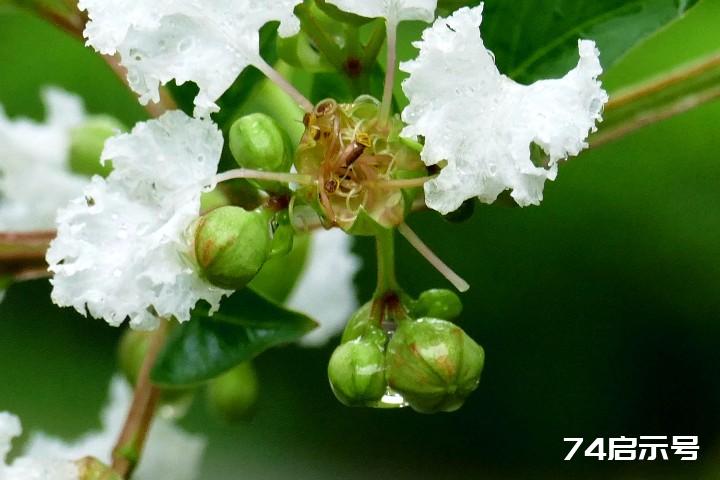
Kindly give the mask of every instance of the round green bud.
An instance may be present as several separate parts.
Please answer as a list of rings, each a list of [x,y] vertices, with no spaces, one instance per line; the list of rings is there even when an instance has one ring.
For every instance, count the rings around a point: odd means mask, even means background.
[[[95,116],[89,118],[86,122],[72,129],[70,133],[71,142],[69,156],[71,170],[76,173],[90,176],[95,175],[107,176],[112,170],[112,165],[107,161],[104,165],[100,161],[102,152],[104,148],[105,141],[119,132],[125,130],[124,125],[114,118],[109,116]]]
[[[341,343],[344,343],[355,340],[363,336],[369,328],[371,312],[373,303],[372,300],[362,306],[353,314],[346,325],[345,329],[342,336]]]
[[[250,283],[250,287],[272,300],[282,304],[289,296],[296,284],[304,268],[308,254],[311,240],[309,235],[298,235],[294,239],[291,251],[286,256],[277,256],[267,261],[258,274]]]
[[[106,465],[99,460],[93,457],[85,457],[74,462],[77,468],[78,480],[122,480],[122,477]]]
[[[411,313],[413,317],[418,318],[423,317],[436,318],[446,320],[451,320],[459,317],[462,312],[463,307],[460,298],[455,292],[445,289],[432,289],[422,293],[416,302],[412,306]]]
[[[258,398],[259,387],[256,373],[251,363],[247,362],[239,365],[208,383],[206,393],[208,408],[215,414],[225,421],[231,423],[249,418],[252,414]]]
[[[328,375],[333,392],[339,401],[348,406],[372,406],[381,400],[387,389],[385,378],[385,357],[383,349],[383,344],[375,339],[359,338],[338,346],[331,357],[328,367]]]
[[[477,388],[484,364],[484,350],[457,326],[444,320],[425,318],[415,321],[402,323],[396,331],[387,348],[386,378],[389,386],[403,396],[412,408],[421,413],[451,412],[459,409],[471,392]]]
[[[233,206],[225,206],[214,210],[201,217],[197,223],[195,231],[195,257],[202,274],[212,283],[218,287],[237,290],[243,288],[260,270],[268,258],[271,246],[271,239],[267,213],[260,210],[249,211]]]
[[[261,113],[254,113],[237,119],[231,126],[229,134],[229,146],[234,158],[240,167],[256,170],[275,172],[290,172],[293,160],[293,156],[289,138],[276,121],[269,116]],[[286,186],[271,181],[252,181],[261,188],[272,191],[281,190]]]

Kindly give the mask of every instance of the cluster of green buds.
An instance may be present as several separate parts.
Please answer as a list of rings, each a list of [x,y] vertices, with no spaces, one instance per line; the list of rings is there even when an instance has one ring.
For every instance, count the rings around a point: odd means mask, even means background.
[[[288,212],[288,200],[290,191],[287,185],[273,180],[248,180],[243,192],[253,191],[249,201],[243,198],[240,203],[250,204],[244,206],[228,205],[228,198],[237,193],[232,191],[227,195],[218,189],[204,197],[203,208],[205,212],[194,224],[191,230],[193,238],[193,259],[199,271],[210,283],[221,288],[236,290],[243,288],[254,279],[270,259],[288,254],[292,250],[294,239],[294,232]],[[230,128],[229,147],[239,167],[259,172],[288,173],[292,167],[293,149],[288,136],[272,118],[263,114],[252,114],[237,119]]]
[[[327,228],[336,226],[354,235],[373,235],[379,227],[392,228],[402,223],[412,207],[413,201],[418,192],[417,188],[402,189],[392,182],[423,177],[428,173],[420,158],[418,152],[401,139],[402,122],[396,117],[387,119],[380,117],[380,103],[371,96],[362,96],[350,104],[339,104],[331,99],[324,100],[317,105],[312,113],[307,114],[304,121],[306,129],[296,155],[295,165],[299,173],[310,176],[316,181],[297,192],[311,205],[315,208]]]
[[[330,359],[328,371],[331,386],[337,398],[348,406],[394,407],[409,406],[421,413],[450,412],[459,409],[478,385],[484,364],[484,350],[461,329],[451,321],[461,313],[462,308],[459,298],[453,292],[445,290],[431,290],[423,293],[416,301],[402,295],[387,295],[366,304],[350,319],[342,338],[342,342]]]

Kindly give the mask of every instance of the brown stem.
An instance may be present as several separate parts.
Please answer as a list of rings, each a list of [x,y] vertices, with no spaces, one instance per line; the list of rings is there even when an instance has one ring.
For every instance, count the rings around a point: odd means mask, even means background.
[[[649,81],[625,89],[612,96],[605,109],[604,115],[605,119],[598,132],[590,138],[591,147],[597,147],[619,139],[644,127],[686,112],[716,99],[720,97],[720,53],[715,53],[696,62],[665,73]]]
[[[160,396],[160,390],[151,383],[150,374],[159,353],[165,341],[169,327],[169,321],[161,318],[160,325],[154,333],[147,353],[141,367],[135,389],[132,403],[123,428],[112,452],[112,468],[125,479],[129,478],[139,462]]]
[[[41,17],[65,31],[80,41],[85,42],[84,31],[88,19],[85,13],[74,9],[73,13],[68,15],[64,15],[49,8],[44,6],[37,6],[34,11]],[[148,103],[145,108],[151,118],[156,118],[168,111],[177,109],[177,104],[168,90],[164,87],[160,87],[160,101],[156,103]],[[102,57],[112,70],[126,86],[130,87],[127,80],[127,70],[121,65],[119,56],[102,55]]]

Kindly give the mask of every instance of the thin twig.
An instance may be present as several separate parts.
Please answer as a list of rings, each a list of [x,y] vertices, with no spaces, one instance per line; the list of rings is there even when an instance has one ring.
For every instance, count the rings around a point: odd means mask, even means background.
[[[591,142],[591,147],[599,147],[620,139],[632,133],[645,127],[673,117],[720,98],[720,85],[717,88],[695,95],[684,98],[664,108],[649,112],[645,112],[634,117],[629,121],[621,124],[611,129],[602,130],[592,137]]]
[[[169,321],[161,318],[160,325],[154,333],[140,371],[134,392],[133,400],[121,433],[112,452],[112,469],[127,480],[134,470],[138,465],[160,396],[160,390],[150,382],[150,374],[159,353],[165,342],[169,326]]]

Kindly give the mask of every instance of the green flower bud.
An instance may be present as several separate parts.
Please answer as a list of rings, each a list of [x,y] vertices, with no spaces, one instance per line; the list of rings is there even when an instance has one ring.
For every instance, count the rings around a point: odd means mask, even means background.
[[[238,165],[244,168],[264,171],[283,172],[289,172],[293,161],[293,155],[288,135],[284,132],[274,119],[262,113],[255,113],[240,118],[234,122],[230,129],[229,136],[229,147]],[[283,190],[285,186],[273,181],[251,181],[261,188],[272,191]]]
[[[411,315],[416,318],[424,317],[435,318],[446,320],[451,320],[460,316],[463,307],[459,296],[451,290],[443,289],[432,289],[422,293],[419,298],[412,306]]]
[[[86,457],[75,462],[78,470],[78,480],[122,480],[121,476],[115,472],[109,467],[94,457]]]
[[[385,378],[385,358],[382,341],[378,341],[383,334],[380,330],[370,338],[359,338],[338,346],[331,357],[328,368],[328,375],[333,392],[339,401],[348,406],[372,406],[378,403],[386,393],[387,389]]]
[[[267,213],[260,210],[248,211],[239,207],[227,206],[213,210],[199,219],[195,231],[195,257],[202,274],[212,283],[218,287],[230,289],[241,289],[257,274],[268,258],[271,246],[271,239]]]
[[[71,143],[69,156],[71,169],[76,173],[90,176],[95,175],[107,176],[111,171],[113,166],[109,163],[101,164],[100,159],[106,140],[119,132],[125,130],[124,126],[117,120],[109,116],[97,116],[89,118],[85,123],[72,129],[70,133]]]
[[[369,328],[371,311],[373,302],[371,301],[359,308],[349,320],[342,335],[341,343],[346,343],[362,337]]]
[[[400,325],[387,347],[387,355],[386,378],[389,386],[403,396],[413,409],[422,413],[449,412],[459,409],[471,392],[477,388],[484,364],[484,350],[457,326],[444,320],[426,318],[411,322],[405,322]]]
[[[230,423],[246,419],[253,413],[258,396],[259,387],[256,373],[251,363],[247,362],[239,365],[208,383],[206,394],[209,409],[225,421]]]

